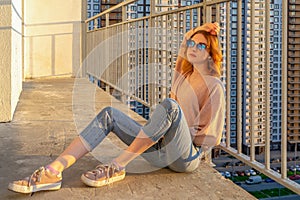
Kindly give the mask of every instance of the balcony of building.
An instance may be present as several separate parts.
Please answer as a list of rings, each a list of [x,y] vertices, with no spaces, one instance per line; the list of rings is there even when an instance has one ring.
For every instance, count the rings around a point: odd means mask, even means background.
[[[13,193],[6,189],[8,182],[27,176],[36,168],[43,164],[47,163],[57,156],[100,110],[108,106],[112,106],[121,110],[133,118],[139,123],[143,124],[146,120],[136,113],[132,111],[123,103],[85,78],[53,78],[45,78],[26,80],[23,85],[23,90],[12,122],[5,124],[0,124],[1,135],[0,150],[2,154],[1,161],[0,175],[1,181],[0,195],[2,199],[24,199],[27,195]],[[52,192],[42,192],[36,193],[29,199],[100,199],[141,199],[145,198],[154,199],[158,196],[164,199],[187,199],[199,197],[215,199],[242,199],[246,200],[255,198],[244,190],[222,176],[214,169],[204,162],[200,164],[199,169],[193,173],[182,174],[173,172],[167,169],[159,169],[151,167],[144,159],[138,158],[127,167],[127,177],[121,182],[112,184],[106,187],[96,189],[85,186],[80,180],[81,174],[87,170],[92,169],[101,162],[107,162],[117,156],[126,146],[111,133],[98,148],[90,154],[81,159],[73,166],[64,172],[64,179],[62,188],[58,191]]]
[[[147,29],[147,34],[142,37],[149,41],[148,46],[151,51],[141,51],[139,56],[149,53],[149,61],[151,64],[151,57],[153,62],[160,61],[157,65],[161,66],[162,61],[164,64],[172,54],[171,50],[167,49],[167,45],[155,45],[158,43],[164,43],[168,41],[180,41],[188,27],[200,24],[205,17],[208,21],[212,21],[222,19],[225,31],[222,32],[220,37],[223,42],[222,45],[223,49],[230,49],[229,37],[230,32],[225,32],[231,28],[228,23],[230,12],[230,1],[208,2],[202,4],[190,6],[154,14],[143,18],[130,21],[124,21],[114,26],[106,26],[107,30],[101,29],[95,29],[87,34],[93,34],[94,38],[98,38],[106,39],[100,33],[104,34],[105,32],[109,35],[121,29],[129,31],[128,27],[135,29]],[[247,93],[247,99],[245,99],[247,110],[251,112],[249,115],[251,119],[248,126],[251,133],[258,132],[261,134],[257,140],[257,134],[251,134],[246,142],[253,153],[258,143],[267,149],[270,142],[268,129],[270,129],[268,116],[270,109],[268,97],[271,89],[266,85],[270,85],[268,70],[266,67],[270,58],[268,46],[271,40],[265,39],[260,39],[256,37],[261,35],[265,38],[266,34],[269,34],[269,26],[265,24],[265,20],[251,16],[257,12],[257,7],[253,12],[251,10],[247,12],[249,21],[247,25],[247,49],[249,53],[247,56],[247,62],[249,69],[247,72],[247,77],[243,80],[250,84],[244,85],[246,89],[256,91],[251,93]],[[264,169],[270,168],[270,163],[265,163],[255,164],[255,155],[253,154],[244,159],[240,145],[235,143],[236,149],[232,149],[230,143],[230,136],[226,133],[225,142],[221,148],[255,168],[260,168],[261,172],[269,174],[273,179],[275,175]],[[147,101],[141,99],[139,100],[149,107],[160,102],[164,98],[168,96],[168,84],[163,93],[158,85],[163,83],[159,80],[150,79],[149,82],[153,81],[153,87],[148,87],[146,79],[142,84],[142,88],[147,89],[155,94],[158,90],[158,96],[152,97]],[[100,74],[95,71],[96,68],[90,68],[86,73],[97,80],[107,82],[110,87],[119,88],[119,84],[109,80],[108,74],[112,74],[117,69],[112,66],[111,73],[108,72]],[[230,51],[224,53],[224,81],[230,91],[231,87],[226,77],[232,72],[228,68],[230,64]],[[135,91],[124,90],[120,88],[123,93],[125,98],[130,98],[130,94],[134,96]],[[268,4],[258,8],[264,13],[264,17],[268,18],[267,14],[269,8]],[[293,33],[289,39],[290,43],[296,44],[299,41]],[[155,77],[158,69],[153,66],[153,71],[147,72],[149,77]],[[254,127],[257,125],[256,119],[263,118],[260,122],[264,124],[263,128]],[[161,30],[163,27],[172,31],[167,37]],[[292,87],[297,88],[298,81],[293,80],[293,85],[289,85],[289,89]],[[294,103],[296,107],[298,101],[284,99],[289,103]],[[284,172],[282,173],[279,182],[286,180]],[[261,111],[259,115],[259,110],[255,105],[262,104],[261,108],[265,111]],[[283,144],[282,149],[282,156],[286,156],[284,150],[286,148]],[[188,13],[196,13],[192,20]],[[162,52],[167,52],[171,52],[166,56],[161,56]],[[230,132],[230,126],[226,126],[226,132]],[[238,77],[241,77],[242,72],[238,70]],[[289,82],[286,79],[286,84],[282,86],[286,88]],[[136,48],[143,49],[143,45],[134,47]],[[107,44],[107,47],[114,44],[114,42]],[[124,55],[121,50],[117,55]],[[96,17],[86,21],[88,22],[96,19]],[[282,46],[286,47],[288,39]],[[92,50],[94,45],[86,48]],[[243,139],[238,139],[239,142],[244,143]],[[220,16],[215,13],[221,13],[225,15]],[[229,93],[227,101],[231,101]],[[265,156],[268,157],[269,152],[265,152]],[[124,58],[117,57],[121,62]],[[152,37],[150,37],[151,31],[154,31]],[[283,142],[288,138],[282,137]],[[265,51],[259,55],[258,51]],[[144,70],[149,69],[146,64]],[[236,25],[242,29],[242,25]],[[242,49],[236,51],[242,53]],[[155,55],[161,55],[158,59]],[[284,167],[288,163],[282,163]],[[202,19],[198,16],[205,16]],[[255,3],[250,6],[255,7]],[[174,67],[174,63],[169,66]],[[130,52],[130,49],[124,50]],[[241,109],[239,105],[237,110]],[[283,31],[287,31],[285,27]],[[238,38],[235,42],[239,42]],[[257,87],[263,85],[265,87]],[[216,10],[220,12],[211,11]],[[242,137],[238,135],[237,138]],[[154,33],[160,33],[159,35]]]
[[[289,0],[290,5],[300,5],[300,2],[296,0]]]
[[[230,10],[236,1],[222,0],[207,1],[193,5],[156,13],[155,1],[151,1],[150,15],[139,19],[126,19],[126,15],[122,12],[122,22],[112,23],[108,21],[117,9],[126,12],[126,6],[136,1],[125,1],[93,17],[86,19],[86,1],[76,0],[59,1],[54,0],[46,6],[38,0],[24,1],[11,0],[4,3],[0,2],[0,7],[7,10],[5,17],[13,19],[5,21],[0,30],[7,31],[7,43],[0,49],[9,49],[8,53],[2,55],[1,59],[7,58],[7,66],[0,68],[4,73],[1,84],[8,87],[0,87],[0,94],[7,99],[2,105],[8,105],[0,115],[2,121],[11,121],[7,124],[0,124],[2,141],[0,150],[9,155],[1,160],[4,167],[0,166],[3,189],[9,181],[25,176],[42,163],[47,162],[60,153],[77,133],[104,107],[113,106],[125,111],[140,122],[145,124],[145,119],[130,110],[126,102],[136,102],[150,109],[168,96],[170,89],[170,82],[177,54],[177,50],[186,32],[192,27],[208,22],[224,20],[221,25],[224,34],[219,38],[224,48],[224,72],[222,80],[226,86],[226,91],[230,91],[231,59]],[[257,41],[255,37],[256,24],[254,22],[249,26],[248,65],[247,79],[242,80],[242,55],[237,53],[237,90],[236,115],[238,119],[235,145],[231,144],[230,127],[230,103],[227,104],[226,125],[221,145],[217,147],[297,193],[300,194],[300,186],[288,178],[286,174],[273,171],[270,166],[270,93],[270,39]],[[98,195],[104,198],[139,199],[146,197],[155,199],[156,195],[166,199],[187,199],[199,196],[211,199],[252,199],[252,196],[232,182],[221,177],[219,173],[206,163],[201,163],[199,170],[191,174],[176,174],[164,168],[150,173],[137,173],[138,169],[150,167],[140,158],[130,166],[129,174],[125,181],[99,190],[85,187],[73,174],[85,171],[86,165],[92,169],[97,162],[97,155],[90,154],[66,173],[65,186],[58,192],[36,194],[32,197],[37,199],[75,196],[73,199],[81,199],[86,195],[93,193],[93,197]],[[287,104],[287,99],[283,98],[282,117],[281,158],[283,171],[287,170],[287,115],[286,110],[292,106]],[[242,134],[242,82],[247,80],[247,117],[247,139]],[[111,155],[102,159],[109,159],[124,147],[112,134],[103,146],[113,143],[119,145],[115,153],[108,147],[102,153]],[[237,23],[237,52],[242,52],[242,22],[240,17]],[[265,53],[259,61],[255,58],[258,43],[264,43]],[[264,162],[259,162],[255,153],[258,146],[264,148]],[[283,56],[287,57],[287,32],[283,28]],[[0,196],[10,199],[19,196],[0,189]],[[268,0],[266,5],[259,10],[264,10],[266,21],[270,20]],[[287,73],[285,68],[281,77],[285,82],[282,87],[287,89]],[[270,35],[270,28],[266,24],[262,27],[267,39]],[[237,12],[242,16],[242,1],[238,1]],[[230,92],[225,94],[227,102],[231,102]],[[258,81],[256,73],[261,71],[262,78]],[[159,45],[165,42],[177,43],[173,45]],[[97,23],[105,18],[102,28]],[[294,109],[299,107],[299,101],[295,102]],[[283,90],[282,96],[287,96],[287,91]],[[243,145],[247,146],[247,154],[243,149]],[[95,26],[88,28],[92,21]],[[189,17],[189,13],[193,13],[195,17]],[[283,12],[288,11],[285,4]],[[56,11],[58,4],[60,11]]]
[[[300,24],[296,25],[297,24],[289,24],[289,26],[288,26],[290,31],[299,31],[300,29]]]

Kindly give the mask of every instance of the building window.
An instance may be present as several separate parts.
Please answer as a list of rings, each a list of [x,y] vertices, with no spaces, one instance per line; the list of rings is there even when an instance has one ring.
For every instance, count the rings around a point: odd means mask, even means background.
[[[131,6],[130,10],[131,8],[131,11],[135,11],[136,9],[136,7],[135,6]]]
[[[136,18],[136,14],[135,13],[131,13],[131,18],[134,19]]]
[[[232,16],[233,15],[237,15],[237,9],[232,9],[231,12]],[[237,16],[233,16],[235,17]],[[236,21],[236,20],[235,19],[235,21]]]
[[[231,96],[236,97],[236,91],[231,91]]]
[[[236,130],[236,125],[235,124],[231,124],[230,128],[232,129],[230,130]]]
[[[98,4],[94,4],[93,6],[94,10],[99,10],[99,5]]]

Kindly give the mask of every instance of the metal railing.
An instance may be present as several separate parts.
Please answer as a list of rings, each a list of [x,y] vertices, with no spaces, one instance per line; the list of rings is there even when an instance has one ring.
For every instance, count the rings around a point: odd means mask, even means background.
[[[218,21],[221,25],[222,29],[219,37],[222,45],[224,59],[223,64],[223,81],[226,86],[226,136],[220,148],[250,166],[300,195],[300,185],[287,178],[287,173],[278,173],[271,169],[270,161],[271,157],[270,110],[270,95],[271,91],[270,84],[270,51],[270,23],[270,1],[251,1],[242,7],[243,0],[205,0],[201,3],[193,5],[168,9],[164,7],[165,11],[156,12],[157,8],[154,0],[150,1],[150,15],[135,19],[127,19],[127,6],[133,4],[136,0],[127,0],[85,21],[87,29],[86,38],[86,58],[83,65],[86,74],[99,85],[126,103],[137,102],[150,108],[168,96],[170,89],[172,75],[176,60],[178,49],[186,31],[207,22]],[[281,106],[281,172],[287,172],[287,99],[287,41],[287,2],[282,0],[282,39],[281,60],[282,72],[281,92],[282,98]],[[231,143],[232,95],[230,91],[236,89],[236,142]],[[110,14],[118,9],[122,17],[118,23],[110,24]],[[256,150],[260,147],[264,148],[264,160],[260,162],[256,160]],[[233,9],[236,13],[237,20],[233,21]],[[248,148],[247,156],[242,148]],[[236,34],[236,40],[232,39],[232,34]],[[93,29],[88,28],[93,21]],[[231,59],[236,53],[236,60]],[[233,76],[236,80],[233,86]],[[232,70],[234,64],[236,70]],[[245,85],[246,80],[250,81]],[[236,45],[235,50],[232,45]]]

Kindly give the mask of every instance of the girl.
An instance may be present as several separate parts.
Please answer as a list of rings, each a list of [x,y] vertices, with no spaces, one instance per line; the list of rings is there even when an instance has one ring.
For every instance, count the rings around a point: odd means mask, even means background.
[[[130,146],[107,165],[99,165],[95,169],[82,174],[81,179],[87,186],[99,187],[125,178],[125,168],[128,163],[140,155],[152,164],[158,167],[167,167],[176,172],[190,172],[196,170],[200,161],[199,156],[201,152],[219,144],[224,124],[225,101],[224,94],[224,87],[220,80],[222,55],[219,46],[217,35],[220,26],[216,23],[208,23],[186,33],[180,49],[176,64],[171,91],[171,98],[167,98],[157,106],[151,117],[146,124],[142,126],[120,111],[111,107],[104,108],[94,119],[71,143],[58,158],[48,165],[37,170],[29,177],[9,184],[8,188],[13,191],[23,193],[30,193],[45,190],[56,190],[61,188],[63,170],[73,165],[76,161],[95,148],[111,131],[115,134],[125,143]]]

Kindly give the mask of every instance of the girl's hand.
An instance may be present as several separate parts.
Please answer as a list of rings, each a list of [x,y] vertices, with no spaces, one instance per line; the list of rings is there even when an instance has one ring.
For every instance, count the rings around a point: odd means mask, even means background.
[[[203,25],[191,30],[186,33],[185,38],[188,39],[192,36],[195,32],[203,30],[204,31],[208,32],[212,35],[218,35],[220,31],[220,27],[218,22],[213,22],[215,23],[206,23]]]
[[[200,30],[204,30],[208,32],[212,35],[218,35],[220,31],[220,27],[218,23],[219,22],[216,22],[212,23],[207,23],[200,27],[199,26]],[[196,30],[197,32],[197,27]]]

